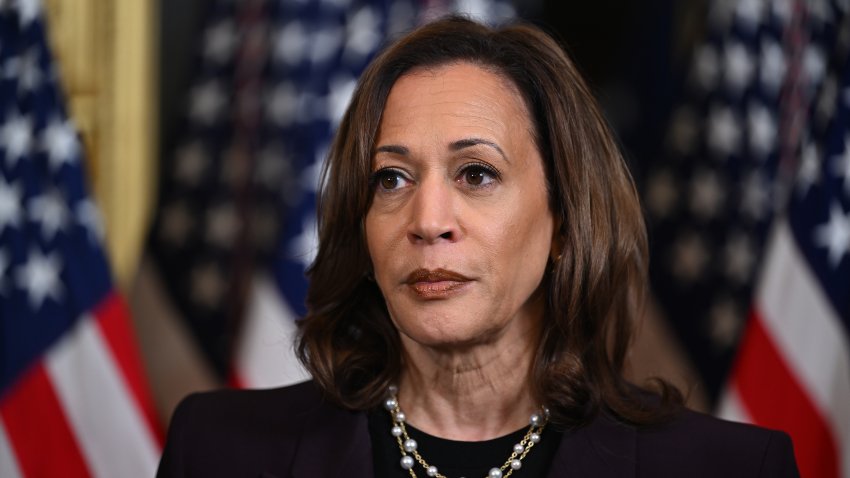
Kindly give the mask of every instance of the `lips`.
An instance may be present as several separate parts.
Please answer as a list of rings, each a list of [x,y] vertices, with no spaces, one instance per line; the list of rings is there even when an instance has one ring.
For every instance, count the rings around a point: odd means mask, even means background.
[[[412,272],[407,278],[405,282],[415,294],[424,299],[436,299],[445,298],[457,292],[466,286],[472,279],[456,272],[444,269],[440,269],[430,270],[421,268]]]

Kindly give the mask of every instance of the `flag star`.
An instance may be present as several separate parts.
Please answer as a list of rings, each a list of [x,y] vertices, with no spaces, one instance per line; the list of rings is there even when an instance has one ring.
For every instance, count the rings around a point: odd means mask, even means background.
[[[284,82],[277,85],[271,93],[266,103],[266,114],[270,120],[280,127],[285,127],[290,125],[293,121],[298,110],[299,101],[299,97],[293,85],[287,82]]]
[[[484,0],[456,0],[456,7],[457,13],[467,15],[478,20],[486,23],[489,19],[490,11],[492,7],[491,2]]]
[[[330,89],[328,105],[328,118],[335,129],[338,126],[349,104],[356,86],[356,79],[350,76],[345,76],[337,75],[330,82]]]
[[[694,68],[698,84],[705,90],[712,90],[716,84],[720,72],[719,59],[716,49],[710,45],[704,45],[699,48],[694,57]]]
[[[774,118],[768,109],[762,103],[753,103],[748,109],[748,130],[750,142],[750,148],[753,153],[762,158],[768,155],[776,146],[777,129]]]
[[[279,229],[279,219],[276,209],[266,206],[254,207],[252,212],[251,233],[252,242],[259,252],[262,253],[273,250],[276,243],[277,236]]]
[[[191,93],[190,106],[190,114],[191,118],[200,123],[207,125],[211,125],[218,119],[226,105],[227,101],[226,95],[221,85],[215,80],[209,80],[205,83],[194,87]]]
[[[21,188],[19,184],[11,184],[6,182],[1,174],[0,177],[0,233],[7,227],[16,227],[20,225],[22,209],[21,210],[22,196]]]
[[[160,239],[170,246],[179,247],[183,246],[192,227],[194,220],[187,207],[182,201],[176,201],[164,206],[160,227]]]
[[[54,190],[33,198],[30,202],[29,211],[32,220],[41,223],[42,233],[48,240],[53,238],[59,230],[64,230],[68,220],[68,212],[60,192]]]
[[[808,16],[818,24],[825,24],[831,17],[830,6],[828,0],[807,0],[805,3],[807,8]]]
[[[320,186],[321,174],[323,169],[326,147],[319,147],[313,162],[301,172],[301,176],[300,180],[303,185],[305,190],[313,192],[317,192]]]
[[[792,11],[792,4],[793,0],[771,0],[771,9],[773,14],[779,21],[783,25],[787,25],[791,19]]]
[[[743,323],[743,319],[738,307],[732,299],[728,298],[723,298],[714,303],[711,307],[709,314],[709,335],[712,341],[712,345],[719,351],[723,352],[731,348],[735,343],[738,338]]]
[[[222,204],[211,209],[207,215],[207,240],[211,243],[223,249],[229,249],[233,244],[240,226],[240,222],[235,210],[231,204]]]
[[[238,43],[238,35],[232,21],[228,20],[223,20],[208,28],[205,33],[204,50],[204,56],[210,60],[220,64],[224,63],[233,56],[235,50]]]
[[[205,171],[209,162],[206,149],[200,140],[195,140],[181,146],[176,153],[175,178],[185,184],[190,186],[197,185]]]
[[[756,259],[755,254],[755,248],[751,240],[748,235],[741,232],[735,232],[727,242],[724,248],[723,256],[724,260],[724,269],[726,276],[737,284],[741,285],[749,283],[752,274]]]
[[[29,152],[32,141],[32,127],[31,120],[27,117],[21,116],[16,113],[12,113],[7,119],[0,130],[0,145],[5,151],[7,164],[13,166],[23,156]]]
[[[726,86],[735,93],[739,93],[743,91],[752,78],[755,71],[755,65],[747,48],[740,43],[736,42],[728,46],[724,52],[724,69]]]
[[[684,283],[692,283],[700,279],[703,273],[709,257],[706,247],[702,239],[696,234],[688,233],[679,237],[674,244],[672,254],[672,273]]]
[[[42,81],[42,74],[40,66],[38,62],[39,58],[39,50],[35,47],[31,47],[27,52],[12,60],[7,63],[7,69],[5,73],[7,77],[12,77],[17,78],[20,91],[25,92],[30,92],[36,90]]]
[[[845,193],[850,194],[850,135],[846,134],[844,140],[844,147],[842,153],[831,158],[830,167],[831,165],[831,172],[838,177],[843,177],[843,186]]]
[[[694,152],[697,142],[697,137],[699,133],[698,121],[696,116],[691,108],[683,106],[678,108],[673,115],[669,131],[669,136],[667,140],[669,146],[673,152],[683,155],[688,155]]]
[[[59,169],[65,163],[71,164],[79,159],[80,146],[76,130],[69,119],[54,118],[43,132],[43,143],[47,153],[49,164],[54,171]]]
[[[312,34],[310,49],[310,59],[313,64],[321,64],[328,61],[338,54],[343,44],[345,37],[345,33],[341,27],[334,25],[330,25],[323,28],[318,29]]]
[[[307,32],[300,21],[295,20],[282,27],[276,34],[274,49],[274,55],[277,60],[283,63],[291,65],[296,65],[301,61],[309,47]]]
[[[766,5],[764,0],[740,0],[737,5],[735,11],[735,17],[743,26],[752,31],[756,30],[763,18]]]
[[[733,15],[736,0],[716,0],[710,3],[709,19],[712,27],[721,31],[725,31],[731,21]]]
[[[27,262],[18,269],[16,276],[18,285],[27,292],[32,309],[37,312],[48,297],[57,301],[61,300],[63,291],[60,279],[60,272],[62,268],[60,257],[54,253],[46,255],[36,249],[32,249],[28,256]]]
[[[659,171],[652,175],[649,179],[646,198],[648,207],[655,217],[663,219],[669,216],[673,209],[677,205],[678,195],[676,183],[672,174],[667,171]]]
[[[268,188],[273,190],[279,188],[288,179],[287,176],[291,175],[290,162],[283,151],[282,147],[278,144],[274,143],[263,148],[258,155],[257,164],[254,174],[254,180]]]
[[[813,185],[819,181],[820,177],[820,171],[821,167],[819,157],[818,149],[816,143],[809,143],[803,148],[802,159],[799,170],[796,177],[796,187],[800,196],[805,196]]]
[[[709,111],[707,140],[710,148],[713,152],[726,156],[737,153],[740,146],[741,134],[741,130],[738,119],[735,114],[729,107],[721,106],[715,106]]]
[[[382,40],[380,25],[380,18],[372,8],[368,6],[363,6],[348,20],[346,28],[347,34],[345,49],[345,55],[351,60],[360,60],[373,51],[375,51]]]
[[[41,10],[41,0],[17,0],[17,11],[19,15],[20,25],[24,27],[28,26],[33,21],[38,18]]]
[[[780,90],[784,79],[787,66],[784,51],[777,41],[766,41],[762,43],[760,62],[760,78],[762,83],[771,94],[776,95]]]
[[[104,238],[105,234],[105,230],[102,217],[98,208],[91,199],[85,199],[78,202],[75,208],[75,213],[76,219],[81,226],[86,229],[90,241],[94,244],[99,244]]]
[[[387,31],[388,37],[393,38],[400,33],[409,30],[416,20],[416,11],[413,5],[407,2],[392,2],[388,17],[388,27]]]
[[[830,207],[829,217],[828,222],[817,227],[814,232],[814,243],[819,246],[827,249],[829,263],[832,268],[836,268],[841,262],[844,256],[850,249],[850,215],[845,215],[841,206],[838,202],[833,201]]]
[[[301,233],[293,238],[290,243],[288,249],[290,259],[301,264],[305,269],[310,266],[315,258],[318,248],[318,241],[317,224],[314,215],[311,214],[306,217],[302,223],[302,229]]]
[[[824,125],[828,123],[834,114],[837,105],[838,91],[838,83],[835,77],[831,75],[827,75],[822,85],[816,104],[815,118],[818,125]],[[845,89],[842,94],[843,100],[847,105],[850,96],[850,89]]]
[[[713,171],[705,170],[701,170],[695,174],[691,184],[690,206],[694,214],[705,220],[714,218],[717,214],[720,208],[725,195],[724,189],[721,184],[717,176]]]
[[[191,297],[195,304],[209,309],[213,309],[219,305],[223,298],[227,286],[223,275],[218,266],[214,263],[207,263],[193,269],[191,275]]]
[[[822,49],[813,45],[808,45],[805,49],[803,56],[803,67],[809,87],[814,87],[819,84],[824,77],[826,70],[826,60]]]
[[[760,172],[756,171],[752,171],[746,178],[741,186],[742,190],[741,207],[742,211],[750,218],[757,221],[763,220],[769,209],[770,203],[770,185]]]

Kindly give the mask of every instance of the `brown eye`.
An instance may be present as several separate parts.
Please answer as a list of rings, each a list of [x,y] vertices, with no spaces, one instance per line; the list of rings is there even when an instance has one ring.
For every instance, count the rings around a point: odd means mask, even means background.
[[[371,179],[371,184],[379,190],[384,191],[393,191],[401,189],[409,185],[410,181],[403,172],[395,169],[385,168],[374,173]]]
[[[465,173],[466,175],[466,180],[470,185],[474,185],[476,186],[480,185],[484,182],[485,178],[485,174],[483,170],[477,169],[475,170],[469,170]]]
[[[399,180],[398,176],[394,174],[385,174],[380,178],[381,187],[385,189],[391,190],[396,188],[398,184]]]
[[[462,171],[460,180],[461,180],[469,186],[476,188],[479,187],[484,187],[492,183],[497,180],[498,174],[494,171],[482,165],[477,165],[473,164],[468,166]]]

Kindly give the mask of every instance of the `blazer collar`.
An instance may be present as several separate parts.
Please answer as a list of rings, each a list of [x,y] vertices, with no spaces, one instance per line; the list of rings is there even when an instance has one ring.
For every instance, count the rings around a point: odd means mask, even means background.
[[[634,478],[636,474],[637,433],[634,427],[620,423],[602,413],[588,425],[565,433],[548,474],[548,478],[578,477],[619,478]]]
[[[322,403],[305,421],[302,437],[295,452],[292,470],[292,478],[335,477],[358,478],[374,478],[372,452],[367,420],[365,413],[345,411]]]

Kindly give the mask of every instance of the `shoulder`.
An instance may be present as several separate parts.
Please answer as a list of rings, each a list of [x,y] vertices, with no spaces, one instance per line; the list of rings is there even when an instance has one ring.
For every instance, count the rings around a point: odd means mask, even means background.
[[[225,390],[192,394],[179,404],[172,418],[158,476],[235,476],[243,474],[247,466],[261,470],[275,470],[286,469],[290,466],[299,441],[308,425],[324,414],[333,414],[338,410],[324,401],[321,392],[312,381],[286,387],[266,390]]]
[[[637,429],[637,458],[641,469],[658,473],[676,470],[698,470],[701,476],[739,476],[743,477],[774,476],[798,476],[791,440],[785,433],[745,424],[727,421],[689,410],[683,409],[669,422],[659,425]]]

